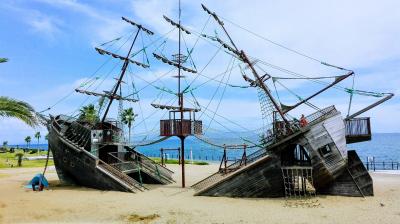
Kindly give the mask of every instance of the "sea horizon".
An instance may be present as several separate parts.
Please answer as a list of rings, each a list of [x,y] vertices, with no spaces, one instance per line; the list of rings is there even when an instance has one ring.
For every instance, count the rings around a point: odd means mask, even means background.
[[[373,133],[371,141],[356,143],[347,145],[349,150],[355,149],[362,161],[366,161],[368,157],[375,157],[375,161],[387,161],[400,162],[400,155],[398,151],[400,148],[400,142],[395,140],[400,139],[400,133]],[[188,137],[185,142],[185,154],[187,159],[211,161],[219,161],[223,152],[222,148],[211,146],[193,137]],[[162,142],[148,146],[141,146],[137,147],[138,151],[150,157],[160,157],[160,148],[166,148],[170,149],[180,147],[180,140],[176,138],[171,138]],[[232,158],[240,158],[244,151],[239,149],[228,152],[228,156]],[[34,149],[39,148],[42,150],[48,150],[48,143],[34,144],[31,143],[29,147]],[[218,137],[220,138],[213,138],[214,143],[221,145],[226,144],[231,138]],[[170,158],[178,158],[177,151],[170,150],[165,152],[165,155]],[[27,148],[26,142],[22,144],[11,144],[9,147]],[[255,151],[256,149],[248,147],[247,152],[249,154]]]

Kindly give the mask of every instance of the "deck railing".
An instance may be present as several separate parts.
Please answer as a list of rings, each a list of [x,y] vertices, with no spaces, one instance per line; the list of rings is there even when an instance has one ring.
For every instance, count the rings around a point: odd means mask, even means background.
[[[347,120],[346,121],[346,135],[359,136],[367,136],[371,135],[370,120],[370,118],[368,117],[362,117],[360,118],[354,118]]]
[[[345,119],[346,135],[346,142],[350,144],[350,143],[354,143],[359,142],[371,140],[371,133],[370,118],[368,117],[363,117],[359,118]]]
[[[307,116],[306,115],[306,119],[309,125],[310,124],[317,122],[322,118],[333,113],[337,111],[335,107],[333,106],[329,106],[329,107],[322,109],[311,114]]]
[[[160,135],[163,136],[174,136],[185,135],[183,136],[198,134],[196,135],[201,135],[202,133],[202,121],[185,119],[181,120],[182,119],[170,119],[166,120],[161,120],[160,123]]]
[[[373,161],[374,162],[368,161],[363,163],[365,164],[364,165],[367,169],[368,170],[374,170],[372,171],[381,170],[399,170],[400,164],[400,162],[388,161],[377,162]]]
[[[267,131],[264,137],[264,142],[266,146],[275,143],[288,136],[293,134],[294,133],[301,131],[301,127],[299,121],[295,119],[296,120],[289,121],[289,123],[291,130],[290,132],[286,130],[285,125],[283,121],[276,121],[274,125],[273,124],[273,128]],[[337,112],[336,108],[334,106],[330,106],[328,107],[320,110],[313,113],[309,115],[305,118],[308,123],[307,126],[314,124],[320,121],[324,118],[332,114]]]

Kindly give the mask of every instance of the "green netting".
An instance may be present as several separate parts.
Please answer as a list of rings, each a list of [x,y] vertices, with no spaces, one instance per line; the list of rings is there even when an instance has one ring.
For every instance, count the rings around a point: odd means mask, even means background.
[[[382,97],[386,94],[385,93],[381,93],[366,91],[353,89],[345,88],[345,91],[350,94],[354,94],[366,96],[378,97]]]

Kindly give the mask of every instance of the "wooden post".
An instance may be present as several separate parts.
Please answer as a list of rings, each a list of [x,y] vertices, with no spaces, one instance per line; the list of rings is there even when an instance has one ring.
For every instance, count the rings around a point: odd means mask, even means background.
[[[225,175],[227,171],[227,159],[226,146],[224,146],[224,165],[225,169],[224,167]]]
[[[163,167],[164,165],[163,152],[163,148],[161,148],[160,150],[161,156],[160,154],[161,164]]]
[[[224,160],[224,154],[221,159],[220,166],[219,167],[219,171],[223,170],[222,169],[222,165]]]
[[[247,157],[246,150],[247,146],[248,145],[244,144],[244,163],[246,167],[247,163]]]
[[[177,152],[178,160],[178,165],[181,165],[181,158],[180,151],[180,147],[178,147],[178,154]]]
[[[182,188],[185,188],[185,157],[184,152],[185,154],[184,150],[185,149],[184,147],[184,143],[185,137],[183,136],[179,136],[179,137],[181,140],[181,162],[182,178]],[[182,125],[181,126],[182,128]]]

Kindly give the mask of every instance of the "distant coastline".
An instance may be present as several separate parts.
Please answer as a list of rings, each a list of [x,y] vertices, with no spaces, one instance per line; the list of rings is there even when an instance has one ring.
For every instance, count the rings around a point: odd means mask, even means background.
[[[371,141],[363,142],[362,143],[348,144],[348,149],[356,149],[362,161],[366,161],[368,157],[375,157],[375,161],[391,161],[400,162],[400,133],[373,133]],[[194,138],[188,138],[187,142],[186,155],[190,157],[191,152],[194,160],[219,160],[219,158],[222,154],[222,149],[207,145]],[[175,148],[179,147],[179,140],[172,138],[160,143],[143,147],[138,147],[139,151],[151,157],[158,157],[160,154],[160,148]],[[29,148],[35,149],[39,147],[42,150],[48,150],[48,144],[31,144]],[[226,143],[232,137],[226,138],[212,139],[221,145]],[[242,151],[236,151],[229,154],[232,157],[237,157],[241,156]],[[177,153],[173,152],[169,152],[168,156],[171,158],[177,158]],[[26,148],[26,143],[17,145],[21,148]],[[8,147],[16,147],[17,143],[12,145]],[[250,149],[248,153],[252,153]]]

